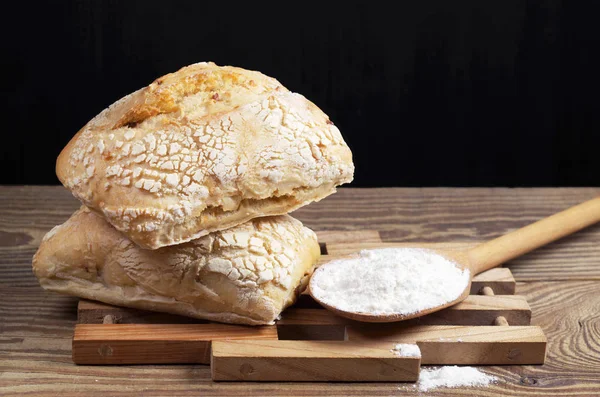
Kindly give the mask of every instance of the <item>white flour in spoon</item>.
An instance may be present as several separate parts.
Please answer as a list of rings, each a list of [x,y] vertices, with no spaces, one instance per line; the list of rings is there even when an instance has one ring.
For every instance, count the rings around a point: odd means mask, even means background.
[[[399,314],[406,315],[436,307],[457,299],[467,287],[470,279],[469,271],[461,269],[453,262],[430,250],[410,248],[383,248],[385,249],[362,250],[357,257],[333,261],[317,269],[311,278],[311,294],[320,301],[343,311],[382,315]]]

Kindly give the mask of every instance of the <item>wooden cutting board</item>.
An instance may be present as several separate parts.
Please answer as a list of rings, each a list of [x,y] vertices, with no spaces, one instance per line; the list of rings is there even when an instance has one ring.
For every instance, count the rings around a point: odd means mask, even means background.
[[[78,364],[142,364],[191,363],[210,364],[213,380],[276,381],[411,381],[417,380],[421,364],[450,365],[543,364],[546,352],[546,339],[540,327],[530,325],[531,310],[524,297],[515,295],[515,281],[509,269],[496,268],[476,276],[473,281],[470,296],[460,304],[425,317],[400,323],[382,324],[360,323],[339,317],[323,309],[305,293],[295,305],[285,311],[275,325],[258,327],[219,324],[180,316],[124,308],[83,300],[78,303],[78,319],[73,338],[73,361]],[[341,232],[318,232],[324,262],[366,248],[418,245],[414,244],[383,243],[377,231]],[[391,350],[397,343],[416,343],[421,351],[421,357],[398,357]],[[423,244],[438,248],[463,248],[464,244]]]

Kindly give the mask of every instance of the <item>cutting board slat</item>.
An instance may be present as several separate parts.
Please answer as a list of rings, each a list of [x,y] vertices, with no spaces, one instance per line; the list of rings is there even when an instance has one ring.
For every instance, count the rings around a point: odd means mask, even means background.
[[[541,328],[536,326],[444,326],[402,325],[391,326],[387,325],[376,327],[368,325],[355,324],[347,326],[347,339],[352,342],[379,343],[385,346],[390,346],[396,343],[417,343],[421,350],[422,358],[422,364],[435,365],[503,365],[544,364],[547,340]]]
[[[474,295],[479,294],[483,287],[491,287],[496,295],[514,295],[516,288],[516,282],[511,272],[508,268],[494,268],[479,274],[473,277],[471,287],[470,294]]]
[[[223,339],[265,339],[278,340],[276,326],[250,327],[222,324],[211,323],[207,324],[76,324],[72,345],[73,361],[77,364],[156,364],[179,363],[194,363],[209,364],[211,341]]]
[[[417,381],[420,367],[420,357],[397,357],[388,346],[379,344],[373,345],[362,343],[314,341],[214,341],[212,349],[211,371],[213,380],[224,381],[341,381],[349,382],[362,381]]]

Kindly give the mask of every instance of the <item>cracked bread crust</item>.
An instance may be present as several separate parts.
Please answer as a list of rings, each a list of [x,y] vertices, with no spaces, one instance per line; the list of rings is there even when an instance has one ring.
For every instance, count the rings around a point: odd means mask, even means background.
[[[148,86],[121,99],[102,112],[83,127],[64,149],[58,158],[56,171],[60,180],[78,199],[104,217],[116,228],[141,247],[153,249],[185,242],[218,230],[222,230],[261,216],[284,214],[335,192],[336,186],[352,181],[354,169],[351,153],[339,131],[321,110],[301,95],[290,92],[276,80],[260,73],[232,67],[219,67],[212,63],[197,63],[158,79]]]
[[[301,222],[287,215],[256,219],[224,231],[212,233],[199,239],[173,247],[165,247],[154,251],[141,249],[108,224],[104,219],[83,206],[65,222],[48,232],[33,259],[33,270],[40,283],[45,289],[111,304],[148,310],[161,311],[220,322],[255,325],[272,324],[282,310],[293,303],[300,292],[304,290],[320,255],[320,250],[315,233],[303,226]]]

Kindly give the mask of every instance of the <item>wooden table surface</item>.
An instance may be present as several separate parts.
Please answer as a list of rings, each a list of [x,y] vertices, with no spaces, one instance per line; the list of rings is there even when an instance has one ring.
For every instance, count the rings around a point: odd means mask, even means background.
[[[595,226],[539,250],[509,264],[518,282],[517,293],[527,297],[533,312],[532,324],[541,326],[548,337],[547,362],[542,366],[511,366],[482,368],[500,378],[496,385],[480,389],[439,389],[419,394],[409,385],[397,383],[331,383],[212,383],[208,365],[123,366],[75,366],[71,360],[71,339],[76,316],[76,298],[47,293],[39,287],[31,271],[31,259],[43,236],[52,227],[66,220],[79,204],[63,187],[0,187],[0,396],[58,394],[62,396],[179,395],[351,395],[510,395],[588,396],[600,395],[600,226]],[[600,194],[599,188],[542,189],[442,188],[429,189],[413,188],[345,189],[326,199],[297,211],[294,215],[314,230],[342,230],[375,229],[380,231],[384,240],[402,242],[475,241],[490,239]]]

